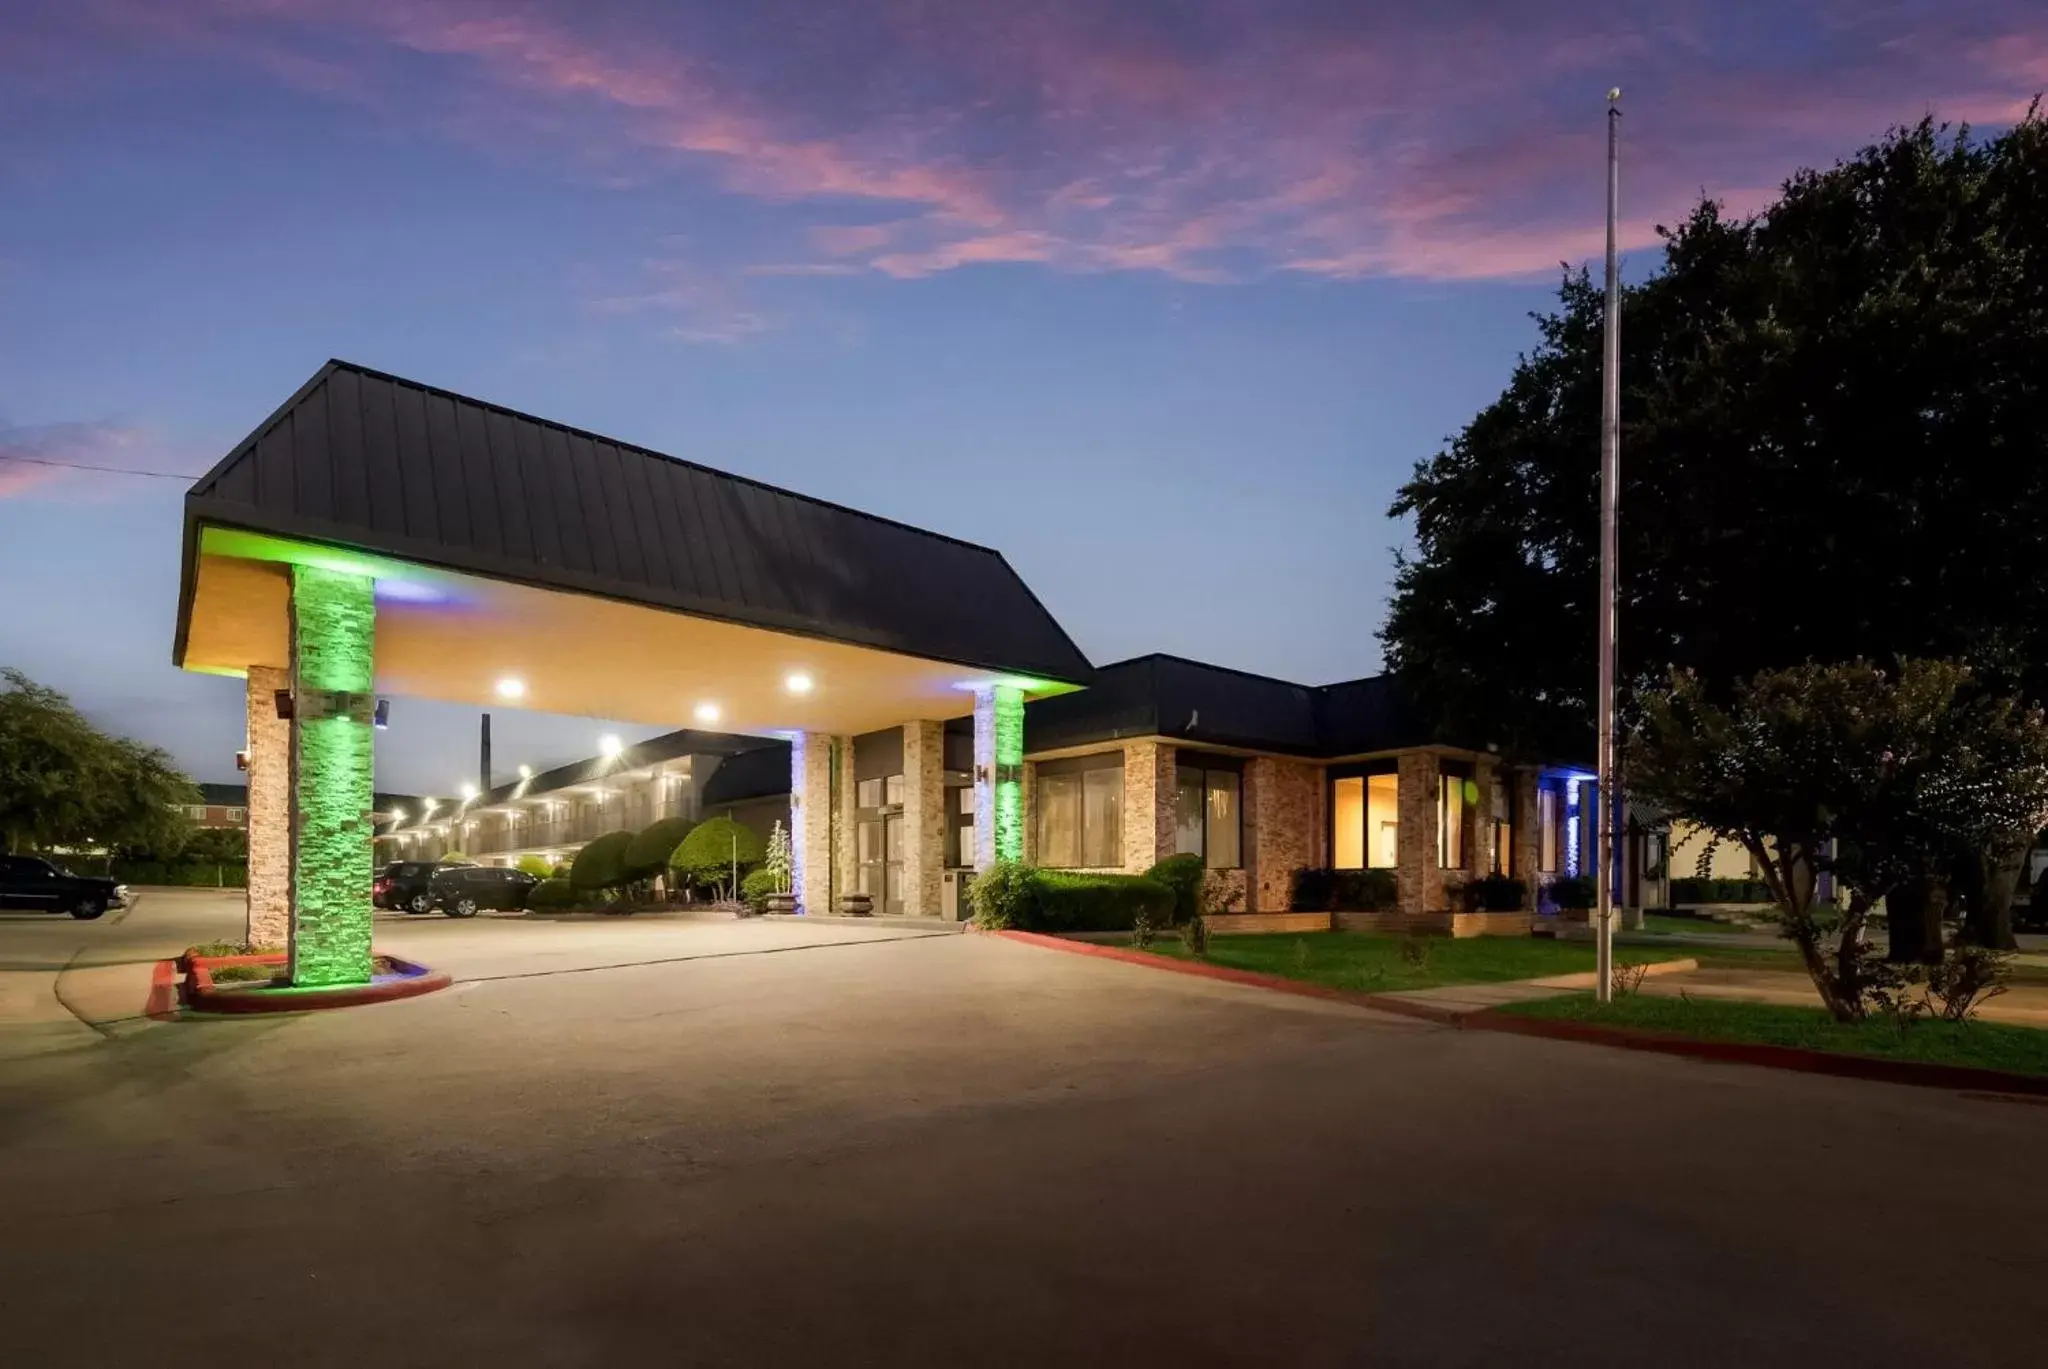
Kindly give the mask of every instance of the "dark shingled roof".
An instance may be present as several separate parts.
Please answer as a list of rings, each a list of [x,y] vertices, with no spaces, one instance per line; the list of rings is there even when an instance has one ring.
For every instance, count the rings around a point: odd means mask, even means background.
[[[345,362],[329,361],[294,397],[194,486],[186,498],[189,578],[196,526],[204,521],[346,546],[464,572],[578,592],[1008,673],[1079,683],[1091,674],[1088,661],[998,552]]]
[[[1252,750],[1328,758],[1427,744],[1431,739],[1413,721],[1389,677],[1379,677],[1312,687],[1157,653],[1099,668],[1089,689],[1027,704],[1025,735],[1027,750],[1037,752],[1124,738],[1153,735]]]

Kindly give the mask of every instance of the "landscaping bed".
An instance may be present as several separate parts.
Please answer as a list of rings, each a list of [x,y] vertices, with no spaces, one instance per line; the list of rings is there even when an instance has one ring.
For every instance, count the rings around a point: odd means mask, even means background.
[[[372,978],[368,983],[302,987],[290,984],[286,979],[287,953],[280,951],[210,954],[210,947],[194,947],[174,963],[184,976],[176,994],[181,1005],[196,1012],[253,1013],[312,1010],[382,1002],[429,993],[449,985],[450,975],[398,957],[378,953],[372,955]]]
[[[1894,1061],[1902,1061],[2048,1077],[2048,1030],[2002,1023],[1921,1021],[1903,1028],[1886,1018],[1839,1024],[1818,1008],[1733,1001],[1629,995],[1602,1006],[1590,994],[1577,993],[1494,1008],[1493,1014],[1546,1021],[1574,1023],[1695,1040],[1734,1042]]]
[[[1534,978],[1593,971],[1596,967],[1592,944],[1535,939],[1412,937],[1334,931],[1300,934],[1211,935],[1208,942],[1208,961],[1222,966],[1305,981],[1352,992],[1371,993]],[[1617,949],[1618,962],[1652,963],[1692,957],[1692,948],[1629,947]],[[1144,949],[1160,956],[1185,959],[1189,953],[1180,941],[1168,933]]]

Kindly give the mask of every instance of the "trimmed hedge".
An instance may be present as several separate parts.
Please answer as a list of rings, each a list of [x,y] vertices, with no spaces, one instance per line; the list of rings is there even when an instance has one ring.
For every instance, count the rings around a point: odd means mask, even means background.
[[[1145,877],[1168,887],[1175,894],[1171,920],[1176,924],[1185,924],[1202,913],[1202,897],[1207,875],[1205,863],[1201,856],[1192,854],[1177,854],[1160,861],[1147,871]]]
[[[1673,905],[1706,904],[1769,904],[1774,902],[1767,885],[1763,881],[1704,878],[1673,878],[1670,887],[1670,900]]]
[[[627,882],[623,864],[625,854],[636,834],[625,831],[616,831],[599,836],[578,851],[571,865],[570,882],[577,891],[590,892],[615,888]]]
[[[675,851],[695,825],[689,818],[667,817],[656,821],[637,835],[626,848],[622,860],[622,871],[627,881],[649,880],[665,872]]]
[[[1356,869],[1301,868],[1294,871],[1290,888],[1290,911],[1388,911],[1396,906],[1396,883],[1394,871],[1382,868]]]
[[[1487,912],[1515,912],[1523,910],[1526,904],[1528,890],[1525,882],[1507,875],[1490,874],[1467,883],[1462,894],[1469,910]]]
[[[247,882],[246,864],[241,862],[172,862],[116,860],[106,864],[108,876],[123,884],[180,887],[204,887],[243,888]]]
[[[545,880],[533,887],[527,895],[526,904],[527,909],[564,909],[577,907],[583,897],[569,881],[557,878]]]
[[[696,883],[722,889],[730,879],[736,853],[738,866],[742,872],[761,862],[764,856],[763,839],[749,828],[728,816],[717,816],[698,824],[674,849],[668,861],[671,868]]]
[[[1597,901],[1597,887],[1594,879],[1581,876],[1565,876],[1554,879],[1545,887],[1544,897],[1558,909],[1579,911],[1593,908]]]
[[[1130,930],[1141,913],[1155,923],[1163,922],[1174,912],[1176,890],[1148,876],[1038,869],[1011,862],[999,862],[975,880],[969,891],[978,926],[1050,933]]]

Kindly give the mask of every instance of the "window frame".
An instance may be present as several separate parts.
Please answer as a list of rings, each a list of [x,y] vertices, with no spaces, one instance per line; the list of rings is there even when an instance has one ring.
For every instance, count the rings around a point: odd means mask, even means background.
[[[1124,803],[1128,791],[1123,752],[1119,749],[1040,762],[1036,765],[1032,796],[1031,828],[1039,866],[1051,869],[1123,869]],[[1093,771],[1114,771],[1117,776],[1117,830],[1112,845],[1116,859],[1108,864],[1088,863],[1090,849],[1086,773]],[[1049,860],[1045,826],[1049,781],[1060,782],[1072,777],[1074,798],[1075,862],[1070,864]]]
[[[1334,869],[1337,848],[1337,781],[1356,778],[1362,780],[1360,813],[1363,866],[1342,868],[1373,869],[1397,869],[1399,861],[1398,838],[1399,822],[1398,757],[1390,756],[1378,759],[1332,765],[1325,768],[1325,834],[1327,858]],[[1373,863],[1371,820],[1371,779],[1389,775],[1396,776],[1396,800],[1397,850],[1395,866],[1378,866]]]
[[[1176,820],[1176,854],[1197,854],[1202,858],[1205,869],[1236,870],[1244,868],[1244,763],[1242,758],[1182,749],[1176,752],[1175,808]],[[1237,860],[1229,865],[1211,864],[1213,808],[1213,791],[1208,777],[1213,774],[1228,774],[1235,777],[1235,815]],[[1182,777],[1190,772],[1200,776],[1201,810],[1200,850],[1189,852],[1179,841],[1179,818]]]

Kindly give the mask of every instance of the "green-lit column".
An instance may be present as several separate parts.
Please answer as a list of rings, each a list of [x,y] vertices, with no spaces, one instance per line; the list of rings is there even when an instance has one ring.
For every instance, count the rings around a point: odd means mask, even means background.
[[[294,712],[292,728],[292,874],[290,976],[295,987],[368,983],[372,976],[373,661],[375,616],[373,581],[366,576],[298,564],[293,567],[290,606]]]
[[[1020,861],[1024,854],[1023,760],[1024,756],[1024,690],[1018,686],[999,683],[976,688],[974,712],[976,868],[984,869],[995,860]]]

